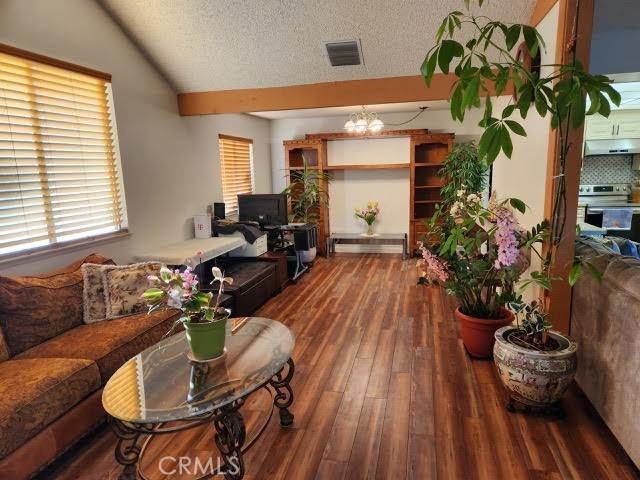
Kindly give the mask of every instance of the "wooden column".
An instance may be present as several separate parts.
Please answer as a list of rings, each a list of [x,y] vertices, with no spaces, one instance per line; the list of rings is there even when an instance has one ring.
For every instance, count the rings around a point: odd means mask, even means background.
[[[562,278],[553,282],[553,288],[549,295],[549,303],[550,319],[555,329],[565,333],[570,333],[571,289],[567,281],[574,254],[575,231],[577,214],[578,190],[582,158],[583,128],[570,129],[569,135],[571,146],[565,165],[566,185],[566,222],[563,236],[557,250],[551,270],[553,276]],[[593,16],[593,0],[580,0],[579,17],[576,23],[577,7],[577,0],[559,0],[559,16],[556,53],[556,63],[567,63],[572,61],[571,42],[576,41],[576,59],[581,62],[584,68],[588,70],[590,53]],[[547,173],[547,189],[545,197],[545,216],[550,219],[553,202],[553,182],[557,170],[559,139],[558,131],[550,131]],[[578,34],[574,40],[576,24]]]

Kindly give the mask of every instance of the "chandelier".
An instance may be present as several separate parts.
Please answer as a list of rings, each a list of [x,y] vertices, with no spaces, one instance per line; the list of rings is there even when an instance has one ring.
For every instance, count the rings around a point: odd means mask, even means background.
[[[364,133],[367,131],[374,133],[379,132],[384,127],[384,123],[378,118],[376,113],[367,111],[364,105],[359,113],[351,113],[349,120],[345,123],[344,128],[347,132]]]

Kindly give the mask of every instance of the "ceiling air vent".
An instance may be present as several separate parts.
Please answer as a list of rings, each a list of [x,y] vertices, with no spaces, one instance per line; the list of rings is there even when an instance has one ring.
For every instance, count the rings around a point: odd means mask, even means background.
[[[360,65],[363,63],[362,58],[360,44],[359,40],[351,40],[347,41],[343,41],[329,42],[325,43],[327,57],[331,66],[339,66]]]

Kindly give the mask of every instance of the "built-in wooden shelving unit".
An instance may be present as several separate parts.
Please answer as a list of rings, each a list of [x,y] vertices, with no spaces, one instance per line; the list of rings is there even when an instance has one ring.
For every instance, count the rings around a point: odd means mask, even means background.
[[[409,236],[410,250],[415,251],[417,244],[427,232],[425,221],[432,216],[440,199],[440,189],[447,181],[438,174],[453,146],[454,134],[427,134],[411,136],[410,191],[410,232]]]
[[[393,163],[389,164],[354,164],[332,165],[328,165],[325,170],[369,170],[392,169],[396,169],[411,168],[409,163],[404,164],[402,163]]]
[[[307,159],[309,166],[324,171],[410,169],[410,221],[409,244],[410,251],[415,251],[418,242],[426,232],[424,221],[434,213],[436,205],[440,200],[440,189],[447,180],[439,176],[439,172],[452,148],[454,139],[454,134],[431,134],[426,129],[411,129],[407,130],[386,131],[375,134],[361,135],[343,132],[331,133],[307,134],[303,140],[284,140],[285,156],[285,166],[288,184],[291,172],[303,169],[303,157]],[[392,138],[394,137],[410,137],[410,163],[358,164],[327,165],[327,140],[349,140],[383,138]],[[324,207],[319,210],[319,227],[318,250],[323,254],[326,244],[326,239],[329,234],[329,207]],[[322,185],[326,189],[328,185]]]

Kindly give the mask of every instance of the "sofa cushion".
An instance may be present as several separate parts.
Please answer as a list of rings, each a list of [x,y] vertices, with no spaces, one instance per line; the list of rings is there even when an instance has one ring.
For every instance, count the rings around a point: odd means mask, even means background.
[[[3,458],[92,393],[100,388],[100,376],[96,365],[92,360],[60,358],[49,358],[45,359],[13,359],[0,363],[0,458]]]
[[[0,277],[0,322],[11,354],[14,355],[62,333],[82,323],[83,315],[83,280],[80,268],[83,263],[113,263],[110,259],[97,254],[93,254],[58,271],[38,276],[8,277]]]
[[[106,318],[111,319],[118,318],[123,316],[146,311],[148,306],[142,295],[150,286],[148,276],[153,275],[158,276],[162,265],[158,262],[147,262],[121,266],[107,266],[102,269],[102,275],[106,309]]]
[[[102,270],[105,266],[101,264],[86,263],[81,266],[83,278],[83,317],[84,323],[89,324],[106,319],[106,308],[104,286],[102,275]]]
[[[93,360],[97,363],[103,385],[122,364],[146,348],[158,342],[171,328],[180,315],[180,311],[169,309],[156,311],[149,315],[142,313],[116,319],[99,322],[88,325],[83,324],[20,354],[17,358],[81,358]]]

